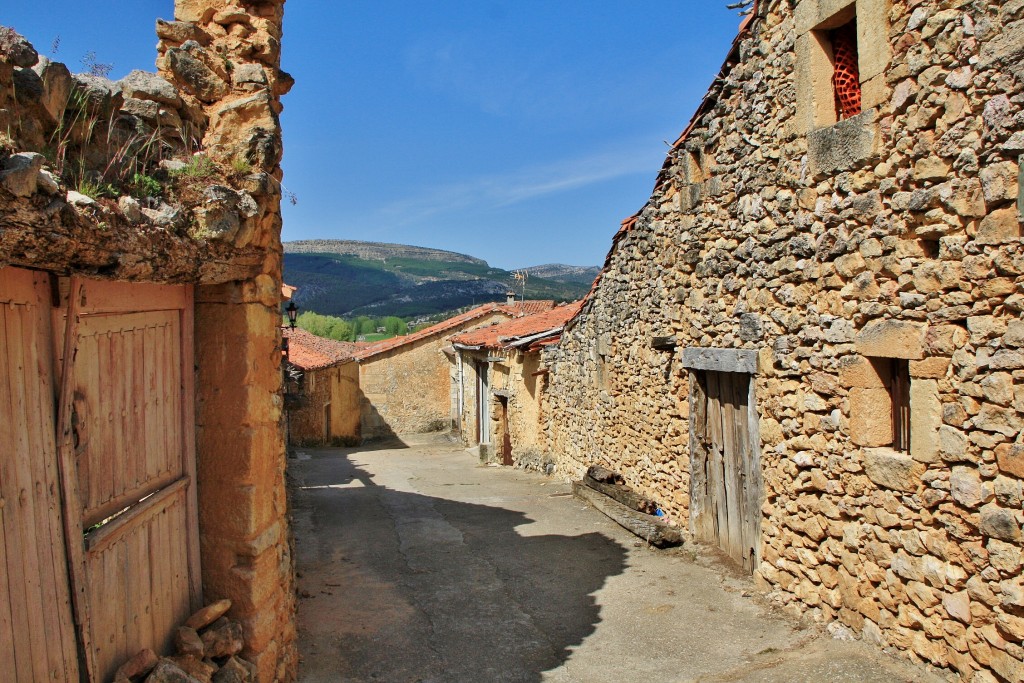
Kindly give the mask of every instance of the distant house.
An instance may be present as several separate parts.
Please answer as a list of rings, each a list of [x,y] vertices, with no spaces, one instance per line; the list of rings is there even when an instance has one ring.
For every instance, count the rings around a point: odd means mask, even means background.
[[[511,299],[504,304],[488,303],[406,336],[392,338],[371,345],[354,354],[359,366],[359,385],[361,392],[360,428],[363,439],[382,438],[404,433],[419,433],[456,428],[460,425],[457,397],[453,392],[452,376],[455,371],[455,356],[450,344],[451,337],[468,330],[551,309],[556,305],[552,300],[516,302]]]
[[[286,377],[286,396],[295,397],[286,406],[289,444],[305,446],[357,441],[360,437],[358,369],[353,356],[363,345],[351,342],[341,342],[320,337],[301,329],[283,331],[288,343],[288,361],[297,370]]]
[[[457,370],[452,379],[453,394],[457,396],[459,429],[467,446],[479,446],[481,458],[505,464],[544,469],[547,446],[542,427],[544,423],[543,394],[547,370],[541,367],[540,348],[559,341],[563,325],[579,311],[580,303],[576,302],[524,317],[467,332],[452,338]]]

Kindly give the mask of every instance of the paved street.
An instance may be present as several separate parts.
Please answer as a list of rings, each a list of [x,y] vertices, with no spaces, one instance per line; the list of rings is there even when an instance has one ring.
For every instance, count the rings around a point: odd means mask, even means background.
[[[591,683],[722,681],[891,683],[942,680],[864,644],[834,640],[771,609],[753,586],[709,549],[691,546],[665,551],[651,549],[570,494],[569,486],[556,479],[512,469],[483,466],[458,446],[437,437],[417,437],[408,447],[397,443],[375,449],[304,449],[290,462],[299,578],[300,680],[307,682],[466,683],[514,682]]]

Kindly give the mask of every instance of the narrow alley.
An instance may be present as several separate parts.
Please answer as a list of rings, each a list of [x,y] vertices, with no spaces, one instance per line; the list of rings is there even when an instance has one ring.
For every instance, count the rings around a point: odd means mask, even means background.
[[[507,468],[482,466],[461,448],[439,437],[420,437],[371,449],[304,449],[290,463],[299,581],[300,680],[308,683],[382,681],[389,683],[521,682],[772,681],[902,682],[942,680],[863,643],[835,640],[772,609],[747,579],[708,549],[690,545],[664,552],[647,548],[604,516],[572,496],[568,485],[557,479]]]

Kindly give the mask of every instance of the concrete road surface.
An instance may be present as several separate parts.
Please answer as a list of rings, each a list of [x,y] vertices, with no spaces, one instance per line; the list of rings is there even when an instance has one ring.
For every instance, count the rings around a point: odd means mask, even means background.
[[[790,682],[893,683],[946,680],[863,643],[834,640],[808,624],[800,624],[772,609],[745,578],[710,548],[690,545],[661,551],[649,548],[598,512],[571,496],[569,486],[557,479],[513,469],[482,466],[462,448],[442,438],[421,436],[371,448],[302,450],[289,462],[299,578],[300,680],[309,683],[505,683]]]

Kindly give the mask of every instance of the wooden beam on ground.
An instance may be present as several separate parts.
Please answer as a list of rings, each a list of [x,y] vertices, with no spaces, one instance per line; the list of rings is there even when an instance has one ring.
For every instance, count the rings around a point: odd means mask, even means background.
[[[657,504],[649,499],[635,492],[623,484],[613,484],[603,483],[592,478],[589,474],[584,476],[583,483],[594,490],[612,498],[635,511],[651,515],[655,514],[658,508]]]
[[[573,482],[573,490],[576,496],[588,502],[621,526],[654,546],[660,548],[679,545],[684,543],[680,531],[660,521],[657,517],[638,512],[580,482]]]

